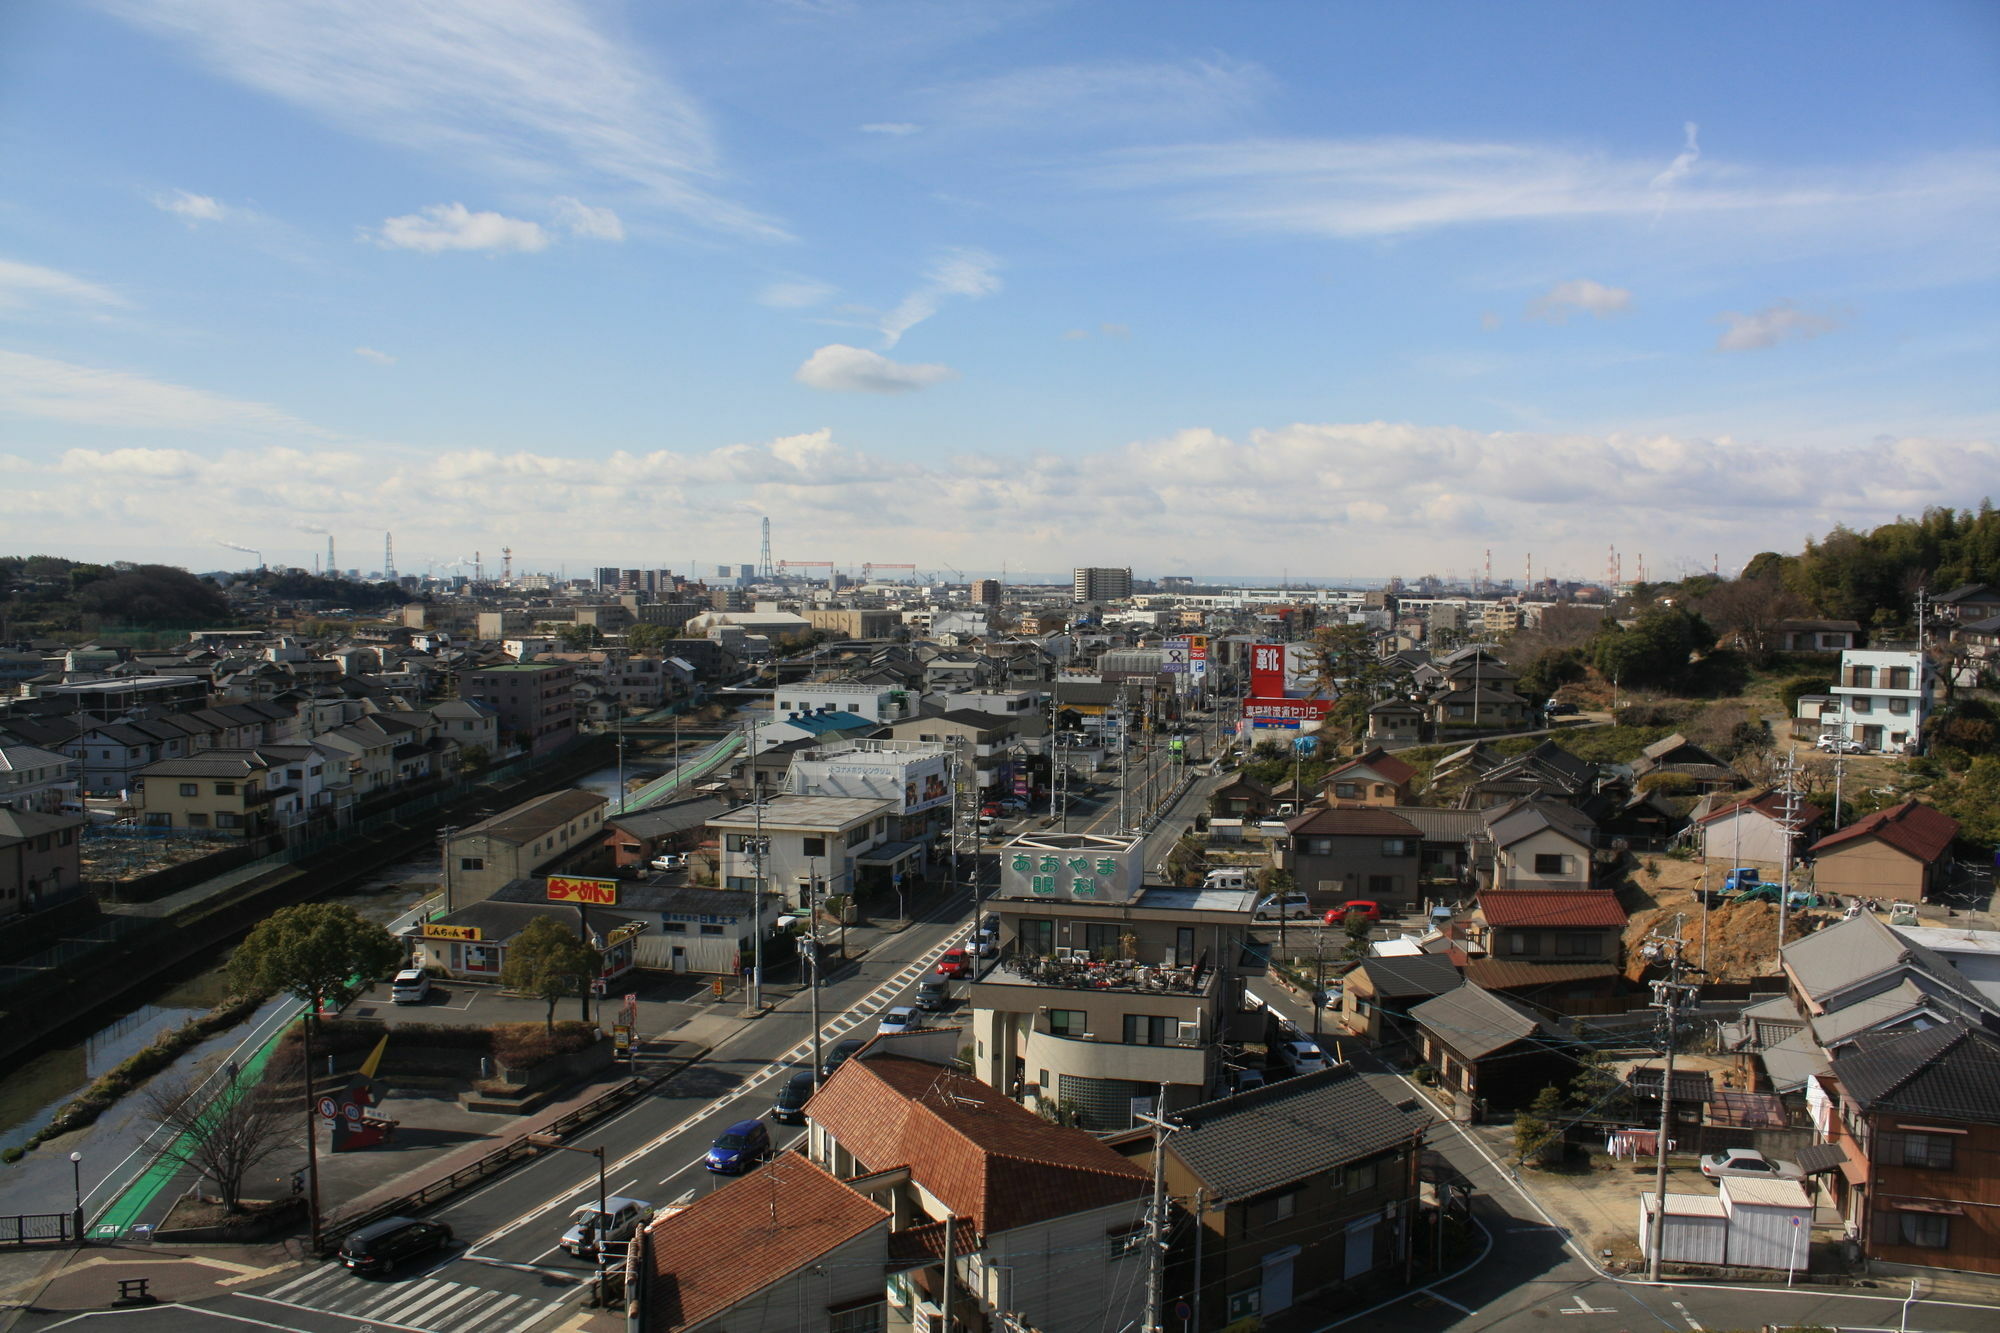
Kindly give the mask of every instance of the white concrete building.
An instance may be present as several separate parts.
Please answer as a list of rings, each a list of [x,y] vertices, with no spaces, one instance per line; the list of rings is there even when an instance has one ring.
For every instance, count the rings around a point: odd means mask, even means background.
[[[780,720],[791,714],[806,714],[826,711],[855,713],[879,723],[893,722],[914,715],[918,701],[916,693],[891,686],[811,682],[781,684],[776,690],[777,702],[774,717]]]
[[[1859,743],[1867,752],[1916,753],[1920,749],[1924,724],[1934,708],[1936,676],[1925,656],[1914,650],[1849,649],[1842,653],[1839,679],[1832,692],[1839,702],[1838,734]]]

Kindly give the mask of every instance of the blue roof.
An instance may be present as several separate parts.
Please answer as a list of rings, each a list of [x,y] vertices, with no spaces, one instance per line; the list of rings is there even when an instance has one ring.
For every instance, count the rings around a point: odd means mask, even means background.
[[[782,719],[785,723],[798,727],[815,735],[821,735],[831,732],[868,728],[877,725],[872,719],[858,713],[834,712],[809,714]]]

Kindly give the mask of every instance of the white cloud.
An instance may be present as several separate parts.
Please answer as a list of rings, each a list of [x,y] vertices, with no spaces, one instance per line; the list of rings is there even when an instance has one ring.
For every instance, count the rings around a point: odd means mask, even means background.
[[[859,125],[858,130],[863,133],[896,137],[904,137],[920,133],[923,126],[907,122],[877,122]]]
[[[125,372],[78,365],[24,353],[0,350],[0,412],[52,421],[122,428],[185,430],[229,429],[328,439],[333,435],[271,406],[234,399]]]
[[[977,298],[997,292],[1003,286],[994,271],[999,265],[996,258],[979,249],[961,248],[946,252],[927,269],[923,283],[883,317],[880,324],[884,349],[893,348],[910,328],[934,315],[947,297]]]
[[[845,392],[900,393],[927,387],[956,377],[958,373],[945,365],[899,363],[872,351],[841,344],[832,344],[818,349],[796,370],[794,377],[799,383],[819,390]]]
[[[396,363],[398,358],[391,354],[366,346],[357,346],[354,350],[354,355],[376,364],[383,365],[392,365]]]
[[[694,99],[641,59],[630,42],[600,24],[600,7],[575,0],[291,0],[283,4],[242,4],[235,0],[104,0],[127,20],[181,43],[228,77],[312,113],[345,130],[543,189],[593,190],[605,184],[719,230],[773,238],[785,235],[774,223],[713,191],[719,164],[708,119]]]
[[[1556,323],[1565,323],[1572,311],[1580,311],[1600,318],[1625,311],[1631,307],[1631,294],[1629,290],[1605,285],[1589,279],[1576,279],[1558,283],[1530,304],[1527,312],[1529,317]]]
[[[565,196],[556,199],[555,219],[572,237],[619,242],[625,240],[625,231],[619,215],[610,208],[588,205],[573,197]]]
[[[1839,327],[1839,321],[1829,316],[1807,313],[1786,301],[1748,315],[1733,311],[1724,311],[1716,320],[1726,325],[1716,344],[1716,351],[1738,351],[1767,348],[1788,340],[1810,340]]]
[[[233,211],[212,197],[193,193],[184,189],[177,189],[168,194],[153,196],[152,203],[161,210],[176,215],[190,222],[221,221],[230,216]]]
[[[1687,121],[1684,125],[1684,148],[1667,166],[1649,182],[1650,188],[1656,191],[1666,191],[1691,175],[1701,156],[1698,141],[1698,124]]]
[[[775,281],[759,291],[755,299],[761,304],[778,309],[797,309],[818,305],[833,296],[837,289],[828,283],[807,279]]]
[[[539,224],[489,211],[471,212],[461,203],[424,206],[418,213],[388,218],[371,237],[382,248],[414,250],[430,254],[449,250],[535,252],[546,248],[550,238]]]
[[[1019,69],[985,79],[956,83],[931,93],[941,120],[978,127],[1047,128],[1069,131],[1081,125],[1141,127],[1150,132],[1160,127],[1198,125],[1235,117],[1259,103],[1269,90],[1270,80],[1261,67],[1249,62],[1217,59],[1180,62],[1105,61]]]
[[[112,290],[61,271],[40,266],[0,259],[0,309],[21,309],[46,300],[77,305],[128,309],[132,303]]]

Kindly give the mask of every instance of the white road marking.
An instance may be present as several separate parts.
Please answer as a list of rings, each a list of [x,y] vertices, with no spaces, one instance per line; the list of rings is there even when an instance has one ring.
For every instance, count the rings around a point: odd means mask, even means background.
[[[1576,1303],[1575,1308],[1559,1307],[1558,1312],[1565,1315],[1582,1314],[1598,1314],[1617,1313],[1614,1307],[1593,1307],[1588,1304],[1581,1292],[1575,1294]]]
[[[1442,1302],[1456,1309],[1469,1316],[1475,1314],[1476,1311],[1434,1290],[1426,1290],[1423,1294]]]
[[[1681,1301],[1675,1299],[1672,1304],[1689,1326],[1693,1333],[1705,1333],[1703,1327],[1692,1315]]]

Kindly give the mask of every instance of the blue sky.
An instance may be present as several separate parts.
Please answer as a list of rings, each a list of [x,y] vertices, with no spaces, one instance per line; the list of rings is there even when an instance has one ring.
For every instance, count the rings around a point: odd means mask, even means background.
[[[2000,487],[2000,10],[1985,4],[1416,5],[429,0],[20,2],[0,17],[0,549],[228,565],[225,541],[305,564],[330,530],[367,569],[392,528],[405,571],[510,544],[520,568],[644,563],[685,569],[755,558],[757,518],[772,516],[778,557],[1053,572],[1084,562],[1203,576],[1464,573],[1492,551],[1495,573],[1601,574],[1610,544],[1663,575],[1938,504],[1970,505]]]

